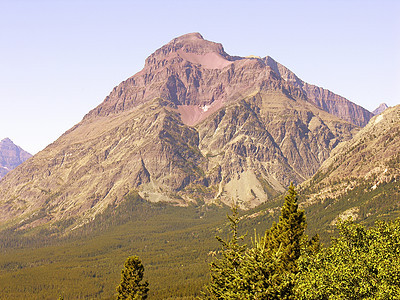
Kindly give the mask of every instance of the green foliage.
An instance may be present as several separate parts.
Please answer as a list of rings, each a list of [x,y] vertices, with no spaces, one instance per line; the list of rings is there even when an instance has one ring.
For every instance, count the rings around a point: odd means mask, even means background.
[[[293,273],[297,273],[297,261],[301,254],[301,250],[306,238],[305,235],[306,223],[304,211],[298,209],[298,201],[297,194],[292,183],[289,188],[288,193],[285,198],[285,202],[281,210],[281,215],[278,224],[274,223],[270,229],[266,233],[265,238],[267,239],[266,246],[272,252],[276,252],[279,248],[282,253],[282,261],[284,269],[288,270]]]
[[[265,233],[263,238],[256,240],[254,248],[248,251],[245,272],[249,274],[245,276],[248,293],[245,298],[249,297],[259,299],[293,299],[293,289],[295,282],[295,275],[298,271],[297,262],[302,252],[306,247],[306,238],[305,234],[306,224],[305,216],[303,210],[299,210],[297,194],[293,185],[291,183],[282,208],[278,223],[274,223]]]
[[[206,289],[208,296],[205,298],[214,299],[235,299],[235,288],[237,276],[243,260],[243,254],[246,248],[246,245],[241,245],[239,241],[243,240],[244,236],[238,236],[238,228],[239,218],[237,208],[232,208],[232,216],[228,216],[231,232],[230,230],[231,236],[229,240],[224,240],[218,236],[215,238],[220,242],[222,247],[221,254],[221,258],[217,259],[210,264],[210,274],[211,280]]]
[[[300,269],[296,288],[298,299],[383,299],[397,299],[400,294],[400,219],[388,222],[377,222],[374,227],[367,229],[363,226],[347,221],[339,224],[340,236],[332,241],[332,245],[328,248],[323,249],[317,255],[301,258]]]
[[[252,247],[248,248],[238,244],[237,231],[239,219],[235,212],[230,218],[231,226],[231,239],[227,241],[219,239],[222,246],[221,257],[211,264],[211,282],[207,288],[205,299],[312,299],[397,299],[400,294],[400,219],[387,223],[383,221],[377,222],[374,227],[367,229],[362,225],[352,223],[347,221],[338,224],[340,236],[333,240],[330,247],[321,249],[318,234],[308,241],[305,234],[306,224],[304,211],[298,209],[297,196],[293,186],[291,185],[282,207],[279,222],[272,225],[262,237],[255,236]]]
[[[229,237],[219,240],[221,251],[214,263],[214,274],[220,285],[226,287],[225,293],[202,295],[207,299],[290,299],[295,289],[298,299],[396,299],[399,289],[400,221],[380,224],[370,229],[357,225],[345,223],[340,226],[341,234],[330,247],[320,250],[319,238],[315,236],[308,242],[304,234],[305,224],[304,213],[298,209],[295,190],[290,188],[284,204],[283,196],[247,212],[247,216],[239,217],[236,211],[230,218],[230,231],[222,226],[227,207],[203,206],[175,207],[162,203],[150,203],[142,199],[138,193],[132,191],[119,206],[111,206],[92,222],[72,232],[69,236],[55,238],[62,228],[68,228],[72,223],[57,223],[46,229],[37,231],[33,234],[28,231],[3,231],[0,236],[0,298],[15,299],[56,299],[61,295],[66,299],[111,299],[115,293],[115,286],[121,275],[121,262],[125,260],[127,253],[137,253],[146,267],[146,277],[151,283],[151,289],[148,293],[150,299],[193,299],[200,294],[201,287],[209,281],[208,266],[219,245],[214,235]],[[376,218],[392,218],[398,211],[398,182],[378,186],[373,192],[374,197],[361,206],[364,200],[361,188],[356,189],[338,202],[327,200],[316,208],[325,213],[317,215],[307,211],[307,219],[313,232],[320,231],[326,235],[322,225],[329,223],[339,212],[355,205],[360,207],[360,218],[376,209]],[[250,237],[241,234],[254,228],[266,235]],[[389,215],[387,208],[393,206],[393,210]],[[224,273],[228,275],[229,281],[223,278]],[[281,214],[278,222],[279,209],[282,205]],[[271,226],[273,219],[278,223]],[[369,182],[363,188],[371,187]]]
[[[321,239],[324,244],[330,244],[330,237],[336,228],[332,221],[336,219],[341,213],[349,209],[356,208],[359,210],[355,221],[359,222],[367,227],[372,227],[377,220],[393,220],[400,217],[400,192],[398,180],[378,185],[376,189],[370,189],[376,182],[372,179],[360,179],[354,189],[349,190],[337,198],[333,199],[328,198],[316,202],[305,209],[307,217],[309,234],[319,233]],[[304,189],[299,196],[301,200],[306,200],[309,189]]]
[[[228,242],[218,238],[222,246],[222,256],[210,265],[211,281],[206,289],[208,293],[206,299],[294,299],[295,276],[298,271],[297,262],[304,249],[311,254],[318,250],[319,245],[317,237],[307,243],[305,233],[306,224],[304,211],[298,209],[297,196],[292,184],[285,199],[278,224],[274,223],[270,229],[266,231],[263,237],[255,236],[252,248],[247,248],[243,245],[238,245],[237,228],[239,219],[235,210],[233,216],[229,218],[231,226],[231,238]]]
[[[138,256],[132,256],[128,257],[121,272],[121,281],[117,288],[117,299],[120,300],[125,299],[138,300],[143,299],[147,299],[147,294],[149,290],[148,285],[150,284],[146,281],[142,282],[144,274],[144,268]]]
[[[247,250],[240,270],[236,279],[238,293],[239,297],[236,299],[282,299],[289,291],[289,279],[285,271],[282,267],[282,252],[280,247],[275,251],[271,250],[266,243],[266,238],[255,237],[253,247]]]

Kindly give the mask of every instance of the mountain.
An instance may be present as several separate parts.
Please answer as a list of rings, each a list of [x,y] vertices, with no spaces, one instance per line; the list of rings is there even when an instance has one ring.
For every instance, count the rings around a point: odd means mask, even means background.
[[[354,136],[354,138],[337,146],[315,175],[309,180],[304,183],[301,193],[304,201],[303,205],[310,212],[309,217],[320,215],[314,222],[321,222],[320,228],[330,229],[339,218],[346,218],[350,216],[359,222],[370,223],[377,219],[393,218],[400,216],[400,207],[399,203],[400,197],[399,185],[400,179],[400,136],[400,105],[388,109],[371,119],[369,123]],[[322,217],[321,211],[325,212]]]
[[[330,113],[359,126],[365,126],[373,115],[361,107],[325,89],[303,82],[291,71],[268,56],[264,58],[250,57],[245,58],[228,55],[220,44],[204,40],[198,32],[179,37],[159,49],[147,58],[144,69],[115,88],[103,103],[89,113],[86,117],[105,116],[125,111],[158,97],[168,99],[178,106],[196,106],[196,108],[211,108],[206,112],[197,110],[188,116],[184,116],[183,122],[192,125],[200,121],[212,112],[219,108],[221,102],[230,103],[263,89],[279,89],[291,96],[305,100]]]
[[[148,201],[182,205],[212,203],[238,204],[243,208],[253,207],[272,198],[286,189],[290,182],[300,183],[313,175],[335,147],[341,142],[349,139],[373,116],[367,110],[329,91],[303,82],[292,72],[269,57],[238,57],[228,55],[220,44],[204,40],[200,34],[194,33],[176,38],[149,56],[142,70],[113,89],[101,104],[86,115],[83,120],[0,182],[0,222],[7,226],[16,225],[28,228],[68,219],[71,228],[93,219],[108,207],[121,203],[127,194],[136,193]]]
[[[13,143],[8,137],[0,141],[0,178],[4,177],[8,172],[12,170],[25,161],[31,157],[32,155],[25,151],[21,148]]]
[[[377,115],[383,112],[388,108],[390,107],[385,103],[381,103],[372,113],[375,115]]]

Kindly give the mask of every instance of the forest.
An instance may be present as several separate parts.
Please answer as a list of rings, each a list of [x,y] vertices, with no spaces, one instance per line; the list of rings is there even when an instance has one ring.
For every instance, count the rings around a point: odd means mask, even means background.
[[[228,216],[231,234],[227,240],[217,236],[221,248],[218,257],[210,263],[210,280],[205,286],[199,299],[371,299],[398,299],[400,292],[400,219],[387,222],[377,222],[372,228],[368,229],[349,220],[339,220],[337,224],[339,235],[329,247],[321,247],[318,234],[309,239],[305,233],[306,220],[304,211],[299,209],[297,194],[293,185],[291,185],[281,210],[279,221],[275,223],[260,236],[255,234],[250,247],[243,243],[244,235],[238,235],[238,226],[240,219],[237,208],[232,208],[232,215]],[[121,282],[117,289],[117,299],[146,299],[149,282],[143,280],[144,268],[138,256],[127,258],[121,277]]]
[[[94,221],[67,236],[54,237],[68,224],[59,223],[34,234],[26,232],[17,233],[3,232],[0,238],[0,295],[7,299],[57,299],[60,295],[64,299],[115,299],[126,259],[135,255],[143,266],[142,281],[148,283],[143,299],[239,299],[247,298],[262,299],[395,299],[399,292],[400,221],[379,221],[371,227],[347,221],[339,222],[333,240],[327,243],[327,233],[321,230],[321,244],[317,235],[318,231],[306,218],[307,213],[300,209],[296,190],[292,186],[286,196],[255,210],[245,212],[222,206],[203,206],[175,207],[162,203],[150,203],[142,199],[133,191],[119,207],[110,207]]]

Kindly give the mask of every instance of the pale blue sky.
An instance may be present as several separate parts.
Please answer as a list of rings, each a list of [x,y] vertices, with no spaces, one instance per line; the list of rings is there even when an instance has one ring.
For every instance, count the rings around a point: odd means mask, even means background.
[[[392,106],[400,103],[400,1],[395,0],[357,1],[305,1],[300,0],[262,1],[208,1],[181,1],[63,0],[0,0],[0,139],[8,137],[23,148],[33,154],[42,149],[79,121],[91,109],[101,103],[114,86],[142,69],[146,57],[173,38],[189,32],[200,32],[205,39],[222,43],[229,54],[243,56],[249,55],[270,56],[293,71],[303,80],[329,89],[370,110],[385,102]]]

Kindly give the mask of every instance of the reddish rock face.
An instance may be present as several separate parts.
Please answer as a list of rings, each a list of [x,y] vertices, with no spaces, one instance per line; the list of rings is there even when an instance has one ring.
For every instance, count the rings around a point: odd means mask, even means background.
[[[9,138],[4,138],[0,143],[0,179],[4,176],[10,171],[12,170],[32,156],[32,155],[25,151],[21,148],[15,145]]]
[[[144,69],[135,75],[123,82],[113,90],[103,103],[89,113],[86,118],[109,115],[132,109],[157,97],[161,97],[170,101],[183,113],[183,121],[190,125],[194,125],[205,118],[201,108],[218,107],[239,99],[255,91],[281,91],[292,96],[299,97],[340,118],[358,126],[365,126],[373,114],[361,107],[330,91],[304,82],[288,69],[274,60],[270,57],[261,58],[253,57],[232,57],[225,52],[221,44],[207,41],[198,33],[192,33],[177,38],[160,48],[147,58]],[[180,105],[189,106],[180,109]],[[188,109],[192,106],[192,110]]]

